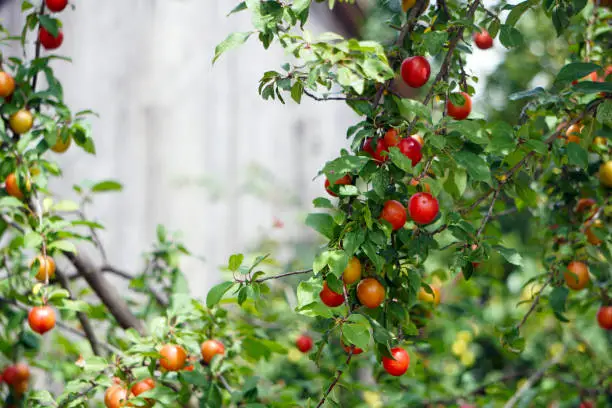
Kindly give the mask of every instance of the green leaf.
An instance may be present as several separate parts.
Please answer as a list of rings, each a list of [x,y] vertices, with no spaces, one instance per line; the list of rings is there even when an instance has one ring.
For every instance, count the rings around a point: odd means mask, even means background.
[[[227,291],[228,291],[234,286],[234,282],[229,281],[227,282],[223,282],[214,286],[208,293],[206,299],[206,304],[208,308],[211,308],[218,304]]]
[[[339,84],[345,87],[349,87],[353,89],[356,93],[360,95],[363,93],[365,82],[364,78],[361,77],[347,67],[343,67],[338,68],[337,79]]]
[[[581,62],[566,64],[560,71],[556,77],[555,82],[565,83],[581,79],[593,72],[602,68],[598,65],[593,63]]]
[[[557,316],[563,317],[563,313],[565,313],[566,306],[566,301],[569,294],[569,290],[564,286],[558,286],[560,287],[555,287],[552,291],[549,296],[549,303],[555,314]],[[565,320],[563,318],[559,320]]]
[[[38,233],[37,232],[31,231],[24,236],[24,247],[27,248],[37,248],[41,245],[43,241],[43,237]]]
[[[359,348],[366,349],[369,347],[370,339],[370,334],[369,325],[367,326],[360,324],[351,324],[347,323],[342,326],[342,336],[346,345],[353,345]]]
[[[5,207],[14,207],[18,208],[21,207],[25,207],[24,203],[18,199],[14,197],[10,196],[5,196],[7,197],[1,197],[0,200],[0,208]]]
[[[53,211],[64,212],[70,212],[79,211],[79,204],[71,200],[62,200],[54,204],[51,208]]]
[[[330,209],[334,208],[334,206],[330,200],[326,198],[318,197],[313,200],[313,206],[316,208],[326,208]]]
[[[121,191],[123,187],[122,184],[116,181],[112,180],[105,180],[107,181],[102,181],[95,184],[91,189],[92,192],[102,192],[117,191]]]
[[[493,248],[498,252],[510,263],[519,266],[523,266],[523,260],[521,255],[517,251],[513,249],[500,246],[494,246]]]
[[[577,84],[572,86],[572,90],[576,92],[587,93],[598,93],[603,92],[608,93],[612,93],[612,82],[602,82],[582,81]]]
[[[344,249],[348,255],[352,256],[359,248],[363,243],[365,241],[366,233],[365,229],[357,227],[354,227],[345,234],[342,242]]]
[[[228,269],[231,271],[237,271],[240,267],[242,264],[244,259],[244,255],[242,254],[232,254],[229,258],[228,265]]]
[[[243,1],[242,1],[227,14],[227,16],[231,16],[230,15],[247,9],[246,3]]]
[[[471,178],[478,181],[483,181],[487,182],[491,180],[490,168],[489,167],[484,159],[477,155],[468,151],[460,151],[455,153],[454,157],[457,162],[458,163],[467,170],[468,173]]]
[[[335,183],[339,179],[350,173],[357,173],[370,161],[369,157],[348,155],[344,155],[327,163],[322,170],[331,184]]]
[[[367,58],[364,63],[360,64],[364,72],[367,77],[381,83],[389,79],[393,78],[394,74],[393,70],[385,63],[378,59],[372,58]]]
[[[390,175],[388,171],[383,168],[379,168],[372,177],[372,187],[375,192],[379,197],[384,198],[386,193],[386,191],[390,184]]]
[[[531,98],[544,94],[547,92],[541,87],[537,87],[535,88],[530,90],[517,92],[510,94],[508,98],[512,101],[514,101]]]
[[[59,21],[56,19],[49,16],[49,15],[42,14],[38,16],[41,26],[50,33],[53,37],[57,37],[59,32]]]
[[[302,82],[297,80],[291,88],[291,96],[294,101],[299,104],[301,101],[302,96],[304,92],[304,86]]]
[[[55,249],[65,252],[77,253],[77,250],[75,246],[72,242],[65,240],[58,240],[60,241],[55,241],[48,245],[48,250]]]
[[[226,39],[216,46],[215,50],[215,54],[212,61],[213,65],[221,55],[225,52],[236,48],[245,43],[248,39],[254,32],[250,31],[251,32],[234,32],[229,35]]]
[[[588,152],[578,144],[573,142],[567,143],[567,152],[568,160],[569,164],[577,166],[586,169],[588,165]]]
[[[441,31],[433,30],[423,34],[423,44],[429,54],[433,56],[439,55],[442,51],[448,39],[448,33],[445,31]]]
[[[530,7],[536,3],[534,0],[527,0],[514,6],[508,16],[506,20],[505,24],[511,26],[515,26],[519,19]]]
[[[334,236],[335,224],[333,218],[328,214],[316,213],[312,213],[307,216],[305,221],[306,225],[307,225],[323,235],[331,240]]]
[[[407,157],[396,147],[389,147],[389,155],[393,163],[398,167],[404,171],[408,173],[412,172],[412,160]]]
[[[402,116],[408,119],[413,119],[414,117],[418,117],[426,120],[430,123],[432,123],[432,119],[431,110],[420,102],[416,100],[412,99],[404,98],[399,98],[393,95],[393,100],[394,100]]]
[[[511,26],[505,25],[501,26],[500,34],[499,38],[501,43],[507,48],[512,48],[517,47],[523,44],[523,37],[521,33],[515,28]]]

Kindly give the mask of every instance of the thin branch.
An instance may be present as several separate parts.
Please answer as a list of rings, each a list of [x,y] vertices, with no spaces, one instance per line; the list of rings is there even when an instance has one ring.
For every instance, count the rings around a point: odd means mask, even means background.
[[[426,4],[426,0],[418,0],[417,2],[410,10],[406,23],[402,26],[396,42],[396,46],[401,46],[403,43],[405,38],[414,28],[416,24],[418,17],[424,9]]]
[[[41,52],[41,43],[37,36],[35,48],[35,56],[34,60],[36,60],[40,58]],[[37,83],[38,81],[38,77],[39,73],[37,72],[35,73],[33,77],[32,82],[32,93],[36,92]],[[46,4],[47,3],[43,1],[40,7],[38,15],[43,15],[45,11]],[[38,111],[40,108],[40,104],[37,109]]]
[[[219,374],[218,377],[217,377],[223,386],[230,394],[234,392],[233,388],[231,387],[225,378],[222,374]]]
[[[279,279],[284,277],[298,275],[312,273],[314,269],[310,268],[310,269],[295,271],[283,273],[278,275],[270,276],[253,280],[244,279],[244,280],[236,278],[233,280],[237,283],[262,283],[269,280]]]
[[[94,354],[99,356],[102,355],[97,337],[95,332],[87,315],[83,311],[77,312],[77,316],[85,333],[86,337],[90,344]],[[70,300],[75,300],[72,292],[70,289],[70,285],[68,280],[65,274],[56,267],[55,275],[58,281],[62,287],[68,291]]]
[[[565,347],[550,360],[545,363],[541,368],[530,376],[527,380],[516,392],[504,406],[504,408],[511,408],[515,406],[522,396],[532,388],[551,367],[559,363],[565,353],[566,348]]]
[[[320,96],[316,95],[307,89],[304,89],[304,94],[316,101],[325,101],[332,100],[343,101],[358,100],[365,101],[369,101],[370,99],[366,97],[346,96],[340,96],[324,95]]]
[[[131,311],[127,303],[115,289],[106,279],[99,269],[82,253],[78,255],[64,251],[64,255],[70,260],[77,270],[80,275],[84,278],[123,329],[133,328],[143,335],[147,332],[144,324]]]
[[[479,228],[477,232],[476,237],[479,237],[482,233],[485,227],[492,215],[494,206],[500,193],[501,185],[495,190],[495,191],[488,210],[486,215],[483,219]]]
[[[539,303],[542,294],[545,288],[551,283],[553,278],[552,273],[540,289],[538,293],[532,302],[532,303],[529,309],[522,319],[515,328],[518,330],[525,324],[528,318],[532,313],[535,309]]]
[[[325,402],[331,392],[337,384],[345,370],[346,369],[339,369],[337,372],[335,377],[333,381],[329,386],[321,399],[316,407],[318,408],[322,406]],[[352,358],[354,348],[350,348],[347,359],[345,363],[346,366],[348,367]]]

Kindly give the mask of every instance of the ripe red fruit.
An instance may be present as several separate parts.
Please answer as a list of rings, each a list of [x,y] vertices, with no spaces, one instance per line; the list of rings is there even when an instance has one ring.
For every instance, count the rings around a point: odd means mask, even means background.
[[[45,0],[46,5],[49,10],[53,12],[59,12],[63,11],[66,7],[68,3],[68,0]]]
[[[41,44],[45,49],[50,50],[57,49],[62,45],[63,41],[63,33],[61,29],[58,30],[58,35],[55,37],[48,31],[43,27],[40,27],[39,32],[38,38]]]
[[[477,47],[484,50],[487,49],[491,48],[493,45],[493,39],[488,32],[488,31],[483,28],[482,28],[480,32],[474,33],[473,38],[474,41]]]
[[[384,139],[380,139],[376,142],[375,147],[375,151],[372,145],[372,138],[367,138],[364,143],[363,147],[363,151],[364,151],[371,155],[377,162],[382,163],[388,159],[388,155],[382,156],[382,152],[388,152],[388,147],[385,142]]]
[[[108,388],[105,394],[105,404],[107,408],[119,408],[125,405],[124,402],[126,402],[128,398],[128,391],[120,385],[116,384]]]
[[[143,380],[142,380],[133,385],[131,389],[131,393],[135,396],[139,396],[141,394],[154,388],[155,388],[155,383],[153,379],[152,378],[148,378]]]
[[[385,143],[388,147],[393,146],[397,146],[400,142],[401,138],[397,130],[395,129],[390,129],[385,133],[384,137],[384,141]]]
[[[418,141],[411,137],[403,139],[399,142],[398,147],[402,154],[412,160],[412,167],[419,163],[422,158],[422,148]]]
[[[225,348],[223,343],[218,340],[205,340],[201,345],[201,352],[202,358],[206,364],[209,364],[213,359],[215,355],[223,356],[225,353]]]
[[[0,97],[5,98],[5,99],[9,97],[13,94],[15,87],[15,82],[12,76],[5,72],[0,71]]]
[[[362,304],[368,308],[376,308],[382,304],[385,298],[385,289],[380,283],[377,279],[371,278],[368,278],[361,280],[357,287],[357,296],[361,304]]]
[[[466,92],[461,92],[461,94],[465,99],[463,105],[459,105],[457,106],[452,103],[450,99],[447,102],[447,114],[457,120],[462,120],[468,117],[471,112],[472,104],[471,97]]]
[[[423,56],[413,56],[405,59],[401,65],[401,76],[406,84],[413,88],[419,88],[425,84],[426,84],[429,79],[431,72],[431,68],[429,63]]]
[[[612,306],[601,306],[597,314],[597,320],[600,327],[606,330],[612,330]]]
[[[400,376],[404,374],[407,370],[409,366],[410,360],[410,356],[403,348],[397,347],[390,350],[393,357],[393,359],[385,357],[382,358],[383,367],[387,372],[393,376]]]
[[[584,263],[579,261],[573,261],[568,264],[567,270],[564,274],[564,279],[567,286],[574,290],[580,290],[586,287],[590,281],[589,272],[588,266]]]
[[[47,306],[36,306],[31,309],[28,315],[28,321],[30,326],[32,330],[42,335],[47,332],[54,328],[56,320],[55,313],[51,307]]]
[[[29,368],[26,364],[22,363],[17,363],[19,364],[11,365],[5,368],[2,375],[3,380],[10,386],[15,386],[20,383],[26,382],[29,380],[30,374]]]
[[[352,180],[350,176],[351,175],[346,175],[334,182],[334,185],[346,185],[351,184]],[[325,184],[325,188],[328,193],[329,194],[334,197],[337,197],[337,193],[336,195],[330,188],[330,184],[329,180],[326,179]]]
[[[168,371],[177,371],[183,368],[185,364],[187,357],[186,351],[181,346],[172,344],[166,344],[161,347],[160,352],[161,357],[159,362],[161,366]]]
[[[305,353],[309,352],[312,348],[313,344],[313,341],[311,337],[307,335],[300,335],[296,341],[296,346],[301,352]]]
[[[436,217],[439,211],[439,205],[437,199],[429,193],[423,192],[414,194],[410,199],[408,206],[408,212],[411,219],[418,224],[426,225],[431,223]]]
[[[407,218],[406,211],[405,207],[399,202],[395,200],[390,200],[385,202],[383,208],[380,218],[389,222],[392,226],[393,230],[397,230],[403,227],[406,222]]]
[[[335,307],[339,306],[344,303],[344,298],[343,294],[336,293],[329,288],[326,282],[323,283],[323,288],[319,294],[320,298],[325,305],[329,307]]]
[[[580,404],[579,408],[593,408],[593,403],[589,401],[584,401]]]
[[[342,342],[342,346],[346,353],[349,353],[351,350],[352,348],[352,354],[354,355],[358,355],[362,353],[363,353],[363,349],[357,347],[353,345],[350,346],[350,347],[346,345]]]

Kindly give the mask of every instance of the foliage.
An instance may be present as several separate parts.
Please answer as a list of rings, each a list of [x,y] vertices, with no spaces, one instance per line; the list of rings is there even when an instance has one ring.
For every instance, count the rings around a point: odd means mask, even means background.
[[[229,13],[250,12],[254,30],[230,35],[216,47],[214,59],[256,37],[265,48],[277,43],[292,57],[292,62],[263,74],[258,91],[264,99],[343,101],[362,118],[346,131],[349,147],[321,168],[331,198],[317,197],[305,223],[321,234],[322,243],[308,270],[279,265],[269,254],[231,255],[225,272],[230,279],[214,287],[203,301],[191,298],[179,259],[190,252],[162,226],[141,274],[133,276],[109,264],[96,232],[104,226],[86,217],[86,207],[97,194],[121,190],[121,184],[110,180],[73,186],[81,202],[57,200],[47,188],[49,179],[62,173],[47,151],[64,152],[72,140],[87,153],[95,153],[92,135],[84,119],[90,112],[73,113],[63,102],[62,87],[49,64],[60,56],[42,56],[40,39],[32,58],[4,58],[2,69],[14,79],[15,92],[6,78],[1,79],[0,174],[6,185],[0,197],[1,267],[7,272],[0,284],[3,329],[0,345],[7,364],[2,391],[6,406],[84,407],[107,391],[106,406],[115,407],[127,396],[130,406],[271,407],[320,406],[456,406],[473,402],[487,407],[544,406],[574,407],[587,400],[603,406],[611,403],[609,332],[597,326],[596,310],[610,304],[612,154],[610,150],[612,95],[610,10],[600,1],[527,1],[490,7],[479,1],[379,1],[371,19],[387,16],[392,41],[346,39],[334,33],[314,34],[305,29],[312,1],[245,0]],[[470,38],[483,28],[509,51],[499,73],[512,72],[505,80],[493,77],[487,90],[511,93],[503,102],[504,109],[458,121],[453,108],[470,106],[478,77],[466,73],[466,56],[474,50]],[[24,47],[41,26],[56,38],[62,23],[44,7],[22,1],[26,22],[20,37],[5,37]],[[27,388],[28,377],[15,381],[7,362],[25,361],[52,374],[63,386],[60,393]],[[42,354],[39,335],[27,327],[26,311],[43,303],[58,311],[56,328],[47,334],[54,345]],[[381,363],[396,346],[407,350],[411,360],[405,375],[389,376]],[[53,273],[34,257],[65,258],[78,272],[72,277],[59,266]],[[292,344],[298,334],[307,332],[316,340],[307,360]],[[35,117],[32,130],[16,131],[14,114],[24,109]],[[536,41],[563,51],[538,61],[529,45]],[[409,75],[427,83],[407,98],[398,89]],[[130,295],[117,294],[104,273],[129,279]],[[104,263],[98,266],[76,247],[89,242],[99,250]],[[355,257],[363,280],[346,285],[342,277]],[[414,55],[433,62],[432,76],[410,64]],[[141,394],[126,391],[144,379],[154,378],[155,387]],[[340,301],[335,308],[322,303],[322,290],[335,292]],[[528,82],[541,73],[549,75],[548,85],[528,88]],[[566,267],[574,260],[587,265],[586,274]],[[177,356],[168,357],[165,345],[177,345]],[[369,293],[364,278],[378,282]],[[585,286],[571,280],[586,277]],[[424,144],[410,139],[418,133]],[[46,90],[39,90],[44,75]]]

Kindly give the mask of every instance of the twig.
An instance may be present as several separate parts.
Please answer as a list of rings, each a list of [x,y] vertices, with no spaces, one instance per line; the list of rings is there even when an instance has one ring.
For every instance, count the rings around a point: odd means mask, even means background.
[[[97,337],[95,332],[87,315],[84,312],[80,311],[76,313],[79,320],[87,338],[91,346],[93,353],[98,356],[102,355]],[[69,282],[66,276],[63,272],[56,268],[55,274],[58,281],[62,287],[68,291],[70,300],[75,300],[72,292],[70,288]]]
[[[366,101],[370,100],[370,99],[366,97],[348,96],[336,96],[328,95],[318,96],[311,92],[307,89],[304,89],[304,94],[316,101],[326,101],[331,100],[344,101],[359,100]]]
[[[416,24],[417,18],[420,14],[424,7],[426,2],[425,0],[418,0],[416,4],[412,7],[409,13],[406,23],[402,27],[399,34],[396,42],[396,46],[400,46],[402,45],[407,34],[411,32]]]
[[[40,58],[41,50],[41,43],[37,36],[35,48],[35,53],[34,60],[36,60]],[[32,81],[32,92],[35,93],[37,85],[39,72],[37,71],[34,75]],[[43,1],[40,7],[38,15],[43,15],[45,11],[46,4],[47,3]],[[40,108],[40,104],[37,108],[38,111]]]
[[[494,206],[500,193],[501,185],[500,185],[495,191],[488,210],[486,215],[483,219],[479,228],[477,232],[476,237],[479,237],[483,231],[485,227],[492,215]]]
[[[549,369],[553,366],[559,363],[563,357],[566,349],[564,345],[564,348],[551,359],[545,363],[541,368],[530,376],[527,380],[516,392],[504,406],[504,408],[511,408],[515,406],[515,405],[525,393],[535,385],[545,373]]]
[[[310,269],[295,271],[283,273],[278,275],[270,276],[253,280],[244,279],[244,280],[236,278],[233,280],[237,283],[262,283],[266,281],[271,280],[283,278],[289,276],[305,274],[312,273],[314,269],[310,268]]]
[[[538,293],[532,302],[532,303],[529,309],[522,319],[518,324],[516,327],[517,330],[521,330],[520,329],[526,322],[531,313],[533,312],[539,303],[542,294],[545,288],[551,283],[553,278],[552,273],[540,289]]]
[[[331,392],[337,384],[345,370],[343,369],[339,369],[333,381],[329,386],[321,399],[316,407],[318,408],[322,406],[325,402]],[[349,354],[345,363],[346,366],[348,367],[352,358],[354,348],[350,348]]]
[[[223,386],[230,394],[234,392],[233,388],[231,387],[225,378],[222,374],[219,374],[218,377],[217,377]]]

